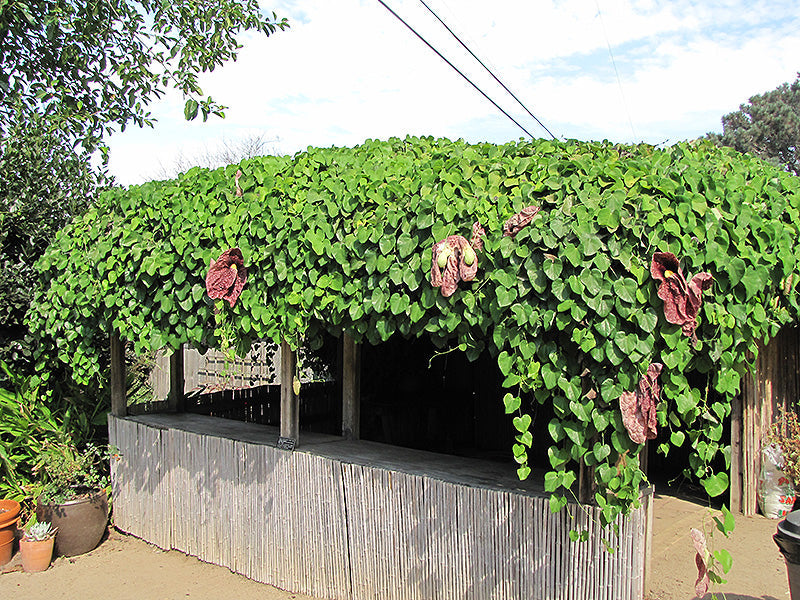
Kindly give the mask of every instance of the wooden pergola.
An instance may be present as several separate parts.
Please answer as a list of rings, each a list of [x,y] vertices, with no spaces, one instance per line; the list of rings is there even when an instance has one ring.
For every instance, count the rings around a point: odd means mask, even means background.
[[[598,507],[572,502],[554,515],[540,475],[521,482],[511,468],[490,462],[359,440],[361,347],[348,335],[343,335],[341,364],[343,416],[340,437],[307,431],[299,445],[299,399],[292,388],[296,357],[287,343],[281,345],[281,404],[279,428],[184,412],[183,352],[174,352],[170,358],[170,390],[166,413],[128,415],[125,394],[124,341],[112,334],[112,413],[109,417],[109,441],[120,449],[121,460],[112,465],[116,527],[165,549],[177,549],[259,581],[296,592],[338,600],[448,600],[455,598],[522,600],[539,593],[558,600],[642,600],[646,593],[653,518],[653,488],[642,490],[642,505],[616,521],[616,529],[601,527]],[[588,532],[587,541],[572,541],[573,529]]]
[[[342,338],[342,436],[349,440],[360,439],[360,346],[350,335],[345,333]],[[299,398],[294,392],[292,383],[296,365],[297,355],[285,340],[281,345],[281,362],[280,435],[287,448],[294,448],[299,442]],[[117,417],[125,417],[128,413],[125,383],[126,376],[125,357],[125,345],[116,332],[110,336],[111,371],[111,414]],[[177,351],[171,354],[169,360],[170,389],[167,403],[169,412],[181,412],[185,411],[184,386],[184,365],[183,352]]]

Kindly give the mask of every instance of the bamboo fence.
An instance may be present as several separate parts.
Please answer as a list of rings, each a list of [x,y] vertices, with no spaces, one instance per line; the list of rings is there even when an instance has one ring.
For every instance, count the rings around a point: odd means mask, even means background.
[[[120,449],[121,459],[112,465],[116,527],[165,549],[177,549],[268,584],[316,597],[343,600],[465,600],[478,599],[639,600],[644,596],[652,495],[644,493],[642,506],[617,522],[618,532],[600,528],[596,509],[571,503],[566,510],[551,515],[547,494],[493,473],[498,465],[484,466],[482,462],[317,434],[306,434],[302,447],[292,452],[276,449],[277,428],[186,414],[109,417],[110,442]],[[570,542],[569,530],[588,530],[588,542]]]
[[[778,415],[778,410],[796,410],[797,402],[800,397],[800,330],[796,327],[785,327],[765,346],[761,345],[752,371],[747,370],[743,378],[742,392],[741,415],[735,414],[732,420],[734,447],[731,454],[738,454],[741,458],[732,477],[733,484],[738,485],[741,477],[741,510],[747,517],[757,514],[757,492],[761,461],[762,442],[765,438],[773,421]]]

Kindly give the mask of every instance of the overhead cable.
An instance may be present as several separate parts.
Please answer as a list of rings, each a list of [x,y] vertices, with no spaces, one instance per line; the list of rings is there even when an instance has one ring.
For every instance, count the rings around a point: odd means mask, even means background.
[[[490,102],[501,112],[528,136],[533,139],[535,137],[513,117],[501,107],[451,62],[444,56],[410,25],[404,20],[382,0],[377,1],[382,5],[396,18],[433,51],[485,98]]]
[[[595,0],[597,11],[597,15],[600,21],[602,30],[606,41],[611,61],[616,77],[626,115],[635,141],[637,137],[636,130],[633,123],[627,103],[621,80],[614,57],[608,35],[605,26],[599,3],[599,0]]]
[[[508,94],[512,96],[523,109],[554,139],[558,139],[527,107],[494,73],[459,37],[438,15],[424,0],[418,0],[459,43],[491,76]]]

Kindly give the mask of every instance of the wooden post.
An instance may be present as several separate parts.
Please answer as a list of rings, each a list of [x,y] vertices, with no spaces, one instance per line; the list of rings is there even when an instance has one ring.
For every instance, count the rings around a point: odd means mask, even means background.
[[[184,375],[184,353],[183,344],[179,349],[173,352],[170,357],[169,364],[170,389],[168,399],[169,412],[185,412],[185,401],[184,388],[185,384]]]
[[[590,504],[594,502],[594,497],[596,489],[594,471],[594,467],[587,466],[581,458],[579,465],[578,484],[578,499],[581,504]]]
[[[644,572],[643,581],[644,585],[643,596],[647,594],[650,589],[652,574],[652,566],[653,524],[654,502],[654,486],[650,486],[643,492],[645,495],[645,508],[646,512],[644,566]]]
[[[742,408],[743,400],[742,396],[745,386],[743,385],[743,391],[736,395],[732,403],[731,412],[731,450],[730,473],[730,509],[732,513],[738,513],[742,512],[742,474],[741,470],[742,458]]]
[[[113,416],[120,417],[125,417],[127,413],[126,382],[125,345],[115,330],[110,337],[111,379],[111,412]]]
[[[360,376],[361,372],[360,347],[349,334],[345,333],[343,337],[342,384],[342,434],[345,439],[360,439]]]
[[[289,442],[287,446],[297,445],[299,434],[299,398],[294,392],[293,387],[296,365],[296,353],[292,351],[288,342],[284,340],[281,344],[281,394],[280,417],[280,436]]]

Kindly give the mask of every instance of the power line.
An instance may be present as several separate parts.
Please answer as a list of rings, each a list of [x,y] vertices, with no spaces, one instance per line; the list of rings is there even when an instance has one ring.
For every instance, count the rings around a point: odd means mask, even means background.
[[[626,115],[633,134],[634,140],[635,141],[637,137],[636,131],[630,114],[618,69],[616,64],[607,32],[605,26],[601,10],[600,9],[599,0],[595,0],[598,15],[607,45],[611,61],[616,77]]]
[[[508,94],[512,96],[523,109],[556,141],[557,138],[526,106],[492,71],[459,37],[438,15],[424,0],[418,0],[460,44],[492,77]]]
[[[382,0],[377,1],[382,5],[396,18],[443,60],[485,98],[490,102],[511,121],[531,138],[535,137],[507,112],[501,107],[444,56],[423,37],[410,25],[404,20]]]

